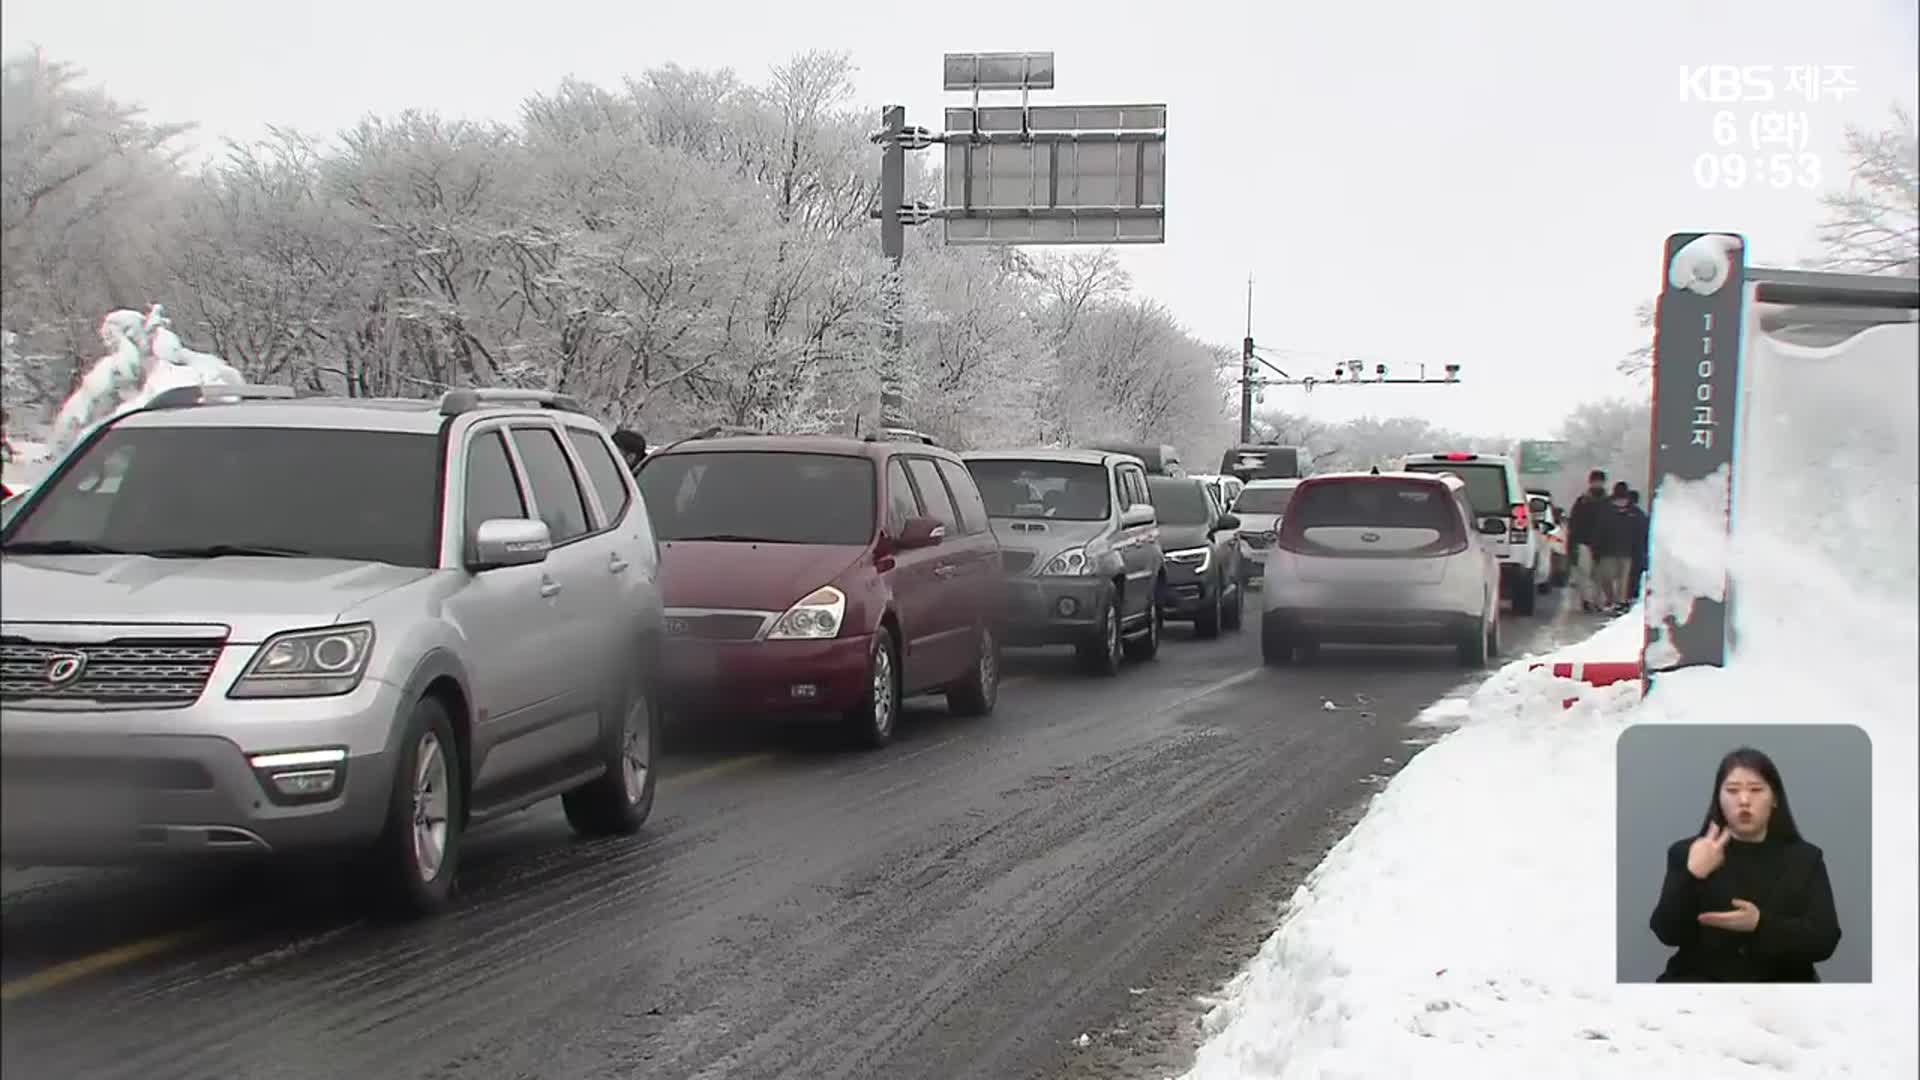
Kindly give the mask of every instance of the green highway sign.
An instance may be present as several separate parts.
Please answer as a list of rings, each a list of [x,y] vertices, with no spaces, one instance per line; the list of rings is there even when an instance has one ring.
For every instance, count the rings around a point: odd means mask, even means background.
[[[1558,472],[1561,468],[1560,454],[1566,444],[1560,440],[1529,440],[1520,442],[1518,471],[1523,474],[1550,474]]]

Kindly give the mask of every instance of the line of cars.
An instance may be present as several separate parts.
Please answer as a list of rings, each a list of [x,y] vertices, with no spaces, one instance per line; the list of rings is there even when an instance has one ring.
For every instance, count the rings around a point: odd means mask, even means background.
[[[662,710],[827,714],[869,747],[891,741],[907,694],[940,693],[957,713],[986,714],[997,704],[1002,644],[1072,643],[1089,670],[1107,674],[1156,654],[1165,617],[1190,617],[1208,634],[1240,625],[1234,521],[1197,480],[1152,474],[1142,456],[1088,449],[962,456],[904,435],[870,440],[721,432],[662,448],[630,471],[603,427],[562,394],[459,389],[432,401],[300,397],[280,387],[181,387],[100,425],[0,514],[0,856],[10,863],[66,865],[249,855],[344,858],[392,909],[418,915],[447,904],[466,830],[556,796],[580,834],[631,835],[652,812]]]
[[[666,446],[629,470],[601,425],[561,394],[459,389],[434,400],[313,399],[278,387],[184,387],[100,425],[0,516],[0,856],[11,862],[67,864],[250,854],[344,856],[397,910],[423,914],[447,904],[466,830],[555,796],[580,834],[631,835],[651,814],[662,712],[825,715],[866,747],[892,741],[906,696],[938,693],[957,714],[995,710],[1003,646],[1072,645],[1086,670],[1105,677],[1158,654],[1165,620],[1190,619],[1203,639],[1241,628],[1249,603],[1252,561],[1264,563],[1262,630],[1267,660],[1287,663],[1325,641],[1417,638],[1457,644],[1470,662],[1498,648],[1497,540],[1513,558],[1512,518],[1478,515],[1470,479],[1422,473],[1301,479],[1268,533],[1250,533],[1210,480],[1188,476],[1165,446],[954,452],[899,432],[866,439],[719,431]],[[1259,481],[1237,497],[1256,505]]]

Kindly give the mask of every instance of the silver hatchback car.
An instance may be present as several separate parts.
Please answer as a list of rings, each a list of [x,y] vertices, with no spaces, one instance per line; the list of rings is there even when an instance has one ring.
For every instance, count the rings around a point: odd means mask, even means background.
[[[11,863],[66,865],[219,855],[353,852],[403,911],[425,914],[447,903],[466,828],[556,795],[578,831],[630,835],[649,817],[654,791],[653,671],[662,623],[656,545],[639,491],[601,427],[566,398],[533,392],[459,390],[436,401],[298,398],[282,387],[178,388],[92,432],[8,517],[0,536],[0,759],[5,769],[0,855]]]
[[[1464,665],[1481,668],[1500,648],[1500,568],[1495,552],[1482,536],[1463,482],[1451,474],[1401,473],[1341,473],[1306,477],[1295,489],[1266,557],[1262,629],[1263,657],[1268,664],[1285,665],[1323,643],[1453,645]],[[1504,540],[1505,519],[1488,519],[1487,528],[1496,523]]]

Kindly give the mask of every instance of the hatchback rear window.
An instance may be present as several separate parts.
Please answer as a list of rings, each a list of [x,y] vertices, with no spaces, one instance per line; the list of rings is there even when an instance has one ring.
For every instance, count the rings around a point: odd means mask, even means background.
[[[865,545],[876,529],[876,477],[872,461],[866,457],[763,451],[715,451],[655,455],[645,462],[637,476],[656,535],[663,541],[710,540],[833,545]]]
[[[1314,484],[1297,489],[1286,515],[1289,528],[1300,531],[1323,528],[1360,527],[1388,529],[1428,529],[1450,534],[1455,526],[1450,498],[1445,488],[1438,484],[1382,479],[1358,479]]]
[[[1469,503],[1477,514],[1504,516],[1510,513],[1514,502],[1507,487],[1506,469],[1503,465],[1457,462],[1410,462],[1405,465],[1404,471],[1431,474],[1454,474],[1465,483]]]

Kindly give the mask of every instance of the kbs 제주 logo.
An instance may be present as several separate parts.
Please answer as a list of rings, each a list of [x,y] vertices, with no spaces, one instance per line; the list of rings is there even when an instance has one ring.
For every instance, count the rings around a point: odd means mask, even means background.
[[[52,688],[63,688],[77,681],[85,672],[87,665],[87,655],[80,652],[62,652],[53,654],[48,658],[44,672],[45,681]]]

